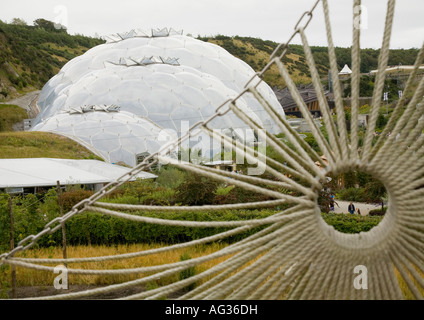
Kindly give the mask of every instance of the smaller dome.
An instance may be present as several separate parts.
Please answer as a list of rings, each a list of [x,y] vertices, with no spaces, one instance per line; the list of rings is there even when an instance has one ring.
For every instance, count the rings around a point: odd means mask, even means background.
[[[136,154],[146,152],[150,154],[159,150],[162,145],[167,142],[166,137],[161,141],[157,138],[163,136],[162,129],[153,123],[146,119],[135,116],[125,111],[115,112],[93,111],[78,113],[74,112],[62,113],[51,117],[47,120],[36,125],[32,131],[42,131],[51,132],[66,136],[76,141],[103,158],[107,161],[113,163],[122,161],[131,166],[136,166]]]

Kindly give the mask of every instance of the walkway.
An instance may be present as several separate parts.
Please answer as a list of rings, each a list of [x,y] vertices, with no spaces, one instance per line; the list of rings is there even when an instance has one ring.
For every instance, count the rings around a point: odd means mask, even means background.
[[[366,214],[367,216],[370,210],[379,209],[381,208],[381,204],[373,204],[356,202],[352,202],[355,206],[356,209],[360,208],[361,215],[365,216]],[[337,213],[348,213],[348,206],[350,202],[351,201],[346,201],[336,200],[335,208],[334,212]],[[339,206],[336,205],[338,204]]]
[[[3,102],[5,104],[12,104],[17,105],[27,111],[30,118],[34,118],[36,117],[38,113],[38,109],[36,106],[36,102],[41,92],[40,90],[36,90],[28,93],[18,98],[11,100]]]

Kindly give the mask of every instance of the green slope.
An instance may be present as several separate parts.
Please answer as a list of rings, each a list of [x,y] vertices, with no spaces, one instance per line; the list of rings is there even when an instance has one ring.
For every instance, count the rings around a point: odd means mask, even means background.
[[[43,132],[0,132],[0,159],[15,158],[53,158],[76,159],[95,159],[102,160],[84,147],[70,139],[56,134]]]
[[[77,35],[70,35],[63,29],[56,30],[51,22],[40,18],[35,26],[8,24],[0,21],[0,101],[8,100],[22,95],[29,91],[41,89],[46,82],[59,71],[64,64],[75,57],[80,55],[90,48],[104,42],[103,40]]]

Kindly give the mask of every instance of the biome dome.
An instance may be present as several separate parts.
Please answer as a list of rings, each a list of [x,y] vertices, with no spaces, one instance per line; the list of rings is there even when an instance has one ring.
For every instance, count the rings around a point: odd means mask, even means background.
[[[233,56],[221,47],[186,36],[172,30],[162,29],[148,33],[137,30],[128,33],[109,36],[106,43],[92,48],[82,55],[71,60],[53,77],[44,86],[37,103],[40,110],[32,130],[37,131],[50,131],[66,135],[84,143],[111,162],[123,161],[132,166],[136,164],[136,154],[156,152],[164,143],[155,134],[172,131],[178,135],[186,128],[213,115],[217,107],[229,99],[236,97],[255,73],[247,64]],[[253,119],[267,130],[275,134],[279,131],[261,105],[249,92],[237,101],[237,105]],[[95,143],[92,137],[102,135],[79,127],[85,123],[91,128],[109,119],[120,128],[120,135],[134,135],[133,139],[118,138],[107,126],[100,128],[111,146],[120,146],[113,149],[105,144]],[[226,129],[232,132],[248,127],[230,111],[224,116],[215,118],[209,125],[215,129]],[[262,81],[256,88],[279,114],[284,116],[282,108],[270,87]],[[117,106],[113,112],[90,108],[101,106]],[[130,125],[122,126],[128,118],[145,120],[139,122],[129,121]],[[90,113],[72,112],[72,110],[84,110]],[[145,126],[145,130],[135,129]]]

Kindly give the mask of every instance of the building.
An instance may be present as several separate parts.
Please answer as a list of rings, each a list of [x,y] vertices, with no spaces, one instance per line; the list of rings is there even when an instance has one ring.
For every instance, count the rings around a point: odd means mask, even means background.
[[[343,78],[343,77],[347,77],[351,75],[352,74],[352,70],[349,68],[347,64],[346,63],[340,72],[339,71],[339,76]]]
[[[158,151],[169,141],[173,141],[185,133],[193,125],[214,115],[217,107],[224,104],[244,90],[245,84],[255,75],[255,71],[246,63],[232,55],[222,47],[187,36],[182,35],[182,32],[165,28],[161,30],[144,31],[139,29],[106,37],[106,43],[96,46],[65,64],[60,71],[47,82],[41,92],[37,104],[40,112],[32,122],[30,130],[52,132],[66,136],[84,145],[110,163],[123,162],[130,166],[136,166],[138,154],[152,154]],[[279,134],[280,130],[253,95],[245,94],[237,100],[237,106],[269,132]],[[218,130],[242,129],[247,125],[233,113],[233,111],[209,121],[210,128]],[[257,85],[258,90],[281,117],[285,116],[272,90],[264,81]],[[200,133],[205,146],[212,139],[206,134]],[[186,140],[181,143],[181,148],[192,148]]]
[[[75,185],[80,185],[92,190],[96,191],[100,189],[106,184],[113,181],[126,174],[131,169],[97,160],[54,159],[56,158],[24,158],[22,159],[0,159],[0,191],[8,193],[37,193],[41,191],[52,187],[56,187],[59,180],[60,186]],[[140,172],[131,181],[138,178],[145,179],[153,179],[158,176],[145,172]]]
[[[217,169],[231,172],[236,172],[236,164],[234,161],[230,160],[214,160],[216,161],[212,161],[203,163],[203,165]]]
[[[296,103],[293,99],[289,90],[286,86],[285,88],[281,89],[274,88],[274,92],[284,111],[285,115],[292,115],[298,117],[302,117],[301,111]],[[321,112],[318,101],[317,95],[315,89],[312,85],[301,85],[297,87],[300,94],[312,115],[316,117],[321,117]],[[330,109],[333,109],[332,96],[329,90],[324,92],[326,98],[329,103]]]

